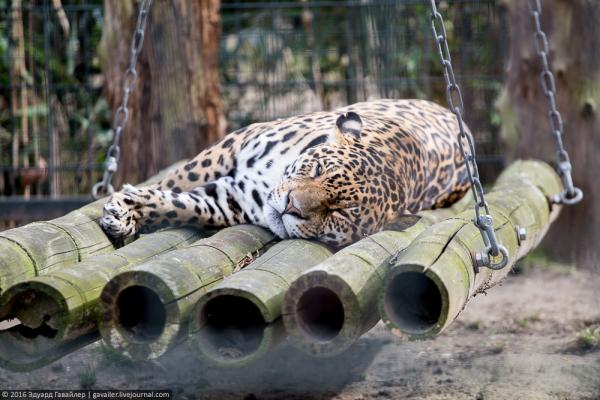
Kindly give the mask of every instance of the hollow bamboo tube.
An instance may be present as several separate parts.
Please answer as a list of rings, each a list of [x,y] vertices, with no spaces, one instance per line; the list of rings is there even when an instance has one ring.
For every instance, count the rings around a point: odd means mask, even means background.
[[[97,222],[101,218],[103,209],[106,199],[100,199],[61,217],[48,221],[36,222],[17,228],[0,232],[0,293],[14,283],[23,280],[47,273],[56,269],[74,264],[95,255],[107,253],[115,249],[115,244],[106,235]],[[146,186],[159,181],[171,171],[185,162],[181,161],[160,172],[139,186]]]
[[[477,227],[472,223],[473,211],[468,210],[452,218],[433,225],[416,238],[395,261],[386,279],[379,305],[381,316],[387,327],[396,335],[413,339],[429,338],[438,335],[456,318],[472,296],[484,292],[505,278],[516,261],[534,248],[542,239],[550,225],[558,215],[561,208],[550,203],[548,199],[562,190],[560,179],[553,169],[545,163],[534,161],[517,161],[505,170],[497,181],[494,191],[486,196],[492,213],[497,239],[509,250],[510,256],[507,267],[500,270],[474,267],[474,254],[484,248],[483,240]],[[517,227],[525,228],[527,237],[523,240],[518,238]]]
[[[377,302],[388,269],[390,257],[408,246],[414,238],[432,224],[455,214],[470,203],[467,196],[450,208],[423,212],[418,215],[399,218],[392,226],[402,231],[387,230],[377,233],[341,250],[331,257],[300,275],[292,284],[285,296],[283,306],[283,322],[291,344],[309,354],[321,357],[334,356],[346,350],[364,333],[373,327],[379,320],[377,309]]]
[[[213,236],[200,240],[192,245],[163,255],[113,277],[102,292],[102,310],[99,324],[100,332],[106,344],[129,357],[141,360],[153,359],[162,355],[186,339],[189,332],[189,321],[192,307],[206,290],[248,262],[259,252],[274,240],[273,234],[262,228],[250,225],[238,225],[221,230]]]
[[[72,266],[63,268],[52,273],[17,283],[4,292],[0,298],[0,320],[16,318],[21,324],[0,333],[0,366],[14,370],[30,370],[46,365],[70,351],[89,343],[97,338],[97,321],[99,314],[98,306],[101,290],[112,276],[158,255],[190,244],[205,235],[199,230],[188,228],[179,228],[142,236],[140,239],[109,254],[95,256]]]
[[[295,239],[279,242],[246,268],[222,281],[201,297],[193,311],[191,333],[191,348],[201,359],[222,367],[238,367],[246,365],[257,360],[285,337],[281,320],[282,303],[284,295],[293,281],[306,270],[330,257],[332,252],[325,246],[319,243],[303,240]]]

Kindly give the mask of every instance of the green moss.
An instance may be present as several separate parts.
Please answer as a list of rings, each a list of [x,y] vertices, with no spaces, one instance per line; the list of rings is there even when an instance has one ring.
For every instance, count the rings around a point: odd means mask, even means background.
[[[550,257],[547,253],[540,249],[536,249],[528,254],[519,264],[520,270],[524,270],[532,268],[537,268],[569,274],[573,273],[576,269],[574,265],[570,264],[561,263],[554,260]]]
[[[133,361],[119,352],[108,346],[102,343],[97,350],[101,357],[101,363],[106,366],[126,366],[128,367],[133,366]]]
[[[600,349],[600,327],[588,327],[579,333],[577,340],[577,345],[583,350],[593,350]]]
[[[84,367],[82,371],[79,374],[79,382],[81,389],[88,389],[92,387],[96,382],[97,380],[95,371],[92,367],[88,365],[88,366]]]
[[[533,323],[541,321],[541,317],[537,314],[532,314],[534,315],[527,316],[519,319],[515,319],[514,321],[516,325],[520,328],[524,330],[526,330],[530,328],[532,323]]]
[[[551,261],[547,253],[546,254],[543,250],[537,249],[531,252],[526,256],[524,260],[526,263],[538,265],[538,266],[550,264],[552,262]]]
[[[523,319],[519,319],[515,320],[516,325],[522,329],[528,329],[529,325],[529,320],[526,318],[521,318]]]

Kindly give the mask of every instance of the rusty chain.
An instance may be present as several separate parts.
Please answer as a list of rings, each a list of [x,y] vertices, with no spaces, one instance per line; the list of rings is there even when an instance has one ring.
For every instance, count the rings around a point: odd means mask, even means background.
[[[435,0],[430,0],[431,10],[431,26],[441,64],[444,70],[444,76],[446,84],[446,95],[449,107],[456,117],[459,130],[459,147],[467,168],[468,175],[471,185],[472,192],[475,202],[475,216],[474,223],[480,231],[485,246],[484,250],[475,254],[475,268],[484,267],[496,270],[504,268],[507,264],[509,259],[509,253],[506,247],[499,243],[495,235],[493,218],[490,212],[488,204],[485,199],[484,191],[479,176],[475,153],[475,143],[472,135],[465,127],[463,120],[464,106],[461,91],[454,74],[444,21],[436,6]],[[497,262],[492,259],[501,255],[501,259]],[[468,142],[468,147],[465,147],[464,141]]]
[[[535,49],[542,63],[542,71],[540,75],[541,86],[548,102],[548,121],[551,132],[555,139],[557,149],[556,154],[557,167],[560,174],[564,188],[564,191],[557,195],[553,202],[569,205],[575,204],[582,200],[583,196],[582,190],[574,186],[571,173],[572,167],[569,156],[564,147],[562,138],[564,133],[564,124],[560,113],[557,108],[556,101],[556,85],[554,75],[550,68],[548,59],[549,49],[549,43],[546,35],[541,26],[541,4],[540,0],[528,0],[528,9],[534,21],[535,27],[535,31],[533,35]]]
[[[129,119],[129,113],[128,104],[129,98],[135,88],[137,77],[137,73],[136,68],[138,56],[142,47],[145,35],[145,30],[151,7],[153,0],[142,0],[139,7],[137,21],[130,48],[130,57],[128,66],[124,75],[123,86],[123,95],[121,103],[115,113],[113,121],[113,141],[107,151],[102,180],[94,185],[91,192],[93,198],[96,199],[105,195],[111,195],[114,191],[114,186],[111,184],[113,176],[117,170],[121,151],[119,144],[122,133]]]

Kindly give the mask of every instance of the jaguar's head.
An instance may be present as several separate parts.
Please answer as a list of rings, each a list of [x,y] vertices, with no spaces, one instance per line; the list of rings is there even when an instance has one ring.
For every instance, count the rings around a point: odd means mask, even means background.
[[[366,148],[360,141],[364,123],[356,113],[350,112],[338,118],[331,141],[312,148],[306,151],[288,167],[281,182],[270,194],[263,210],[270,228],[275,234],[282,238],[294,237],[316,239],[337,247],[351,243],[374,231],[381,220],[381,214],[372,200],[377,193],[382,194],[381,188],[376,187],[381,183],[372,176],[378,168],[369,164],[365,155]]]

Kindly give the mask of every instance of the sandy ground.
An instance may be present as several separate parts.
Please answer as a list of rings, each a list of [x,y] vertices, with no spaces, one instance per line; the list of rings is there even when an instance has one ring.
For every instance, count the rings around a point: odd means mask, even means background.
[[[333,359],[315,359],[304,355],[285,344],[255,365],[237,370],[221,370],[201,365],[182,347],[155,363],[137,364],[123,362],[96,343],[40,370],[18,374],[0,370],[0,388],[23,389],[43,388],[74,389],[93,382],[92,388],[113,388],[172,389],[178,399],[338,399],[342,400],[399,399],[600,399],[600,346],[586,345],[579,338],[583,332],[597,328],[600,336],[600,274],[554,266],[525,268],[525,272],[511,275],[503,284],[474,299],[451,328],[435,340],[405,343],[394,337],[380,325],[367,334],[349,351]]]

